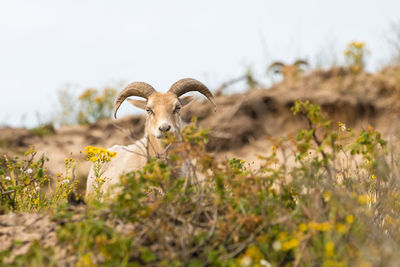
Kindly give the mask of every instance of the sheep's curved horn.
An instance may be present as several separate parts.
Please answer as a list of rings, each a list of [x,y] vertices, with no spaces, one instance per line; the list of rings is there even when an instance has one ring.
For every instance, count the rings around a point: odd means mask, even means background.
[[[301,65],[309,66],[309,63],[307,61],[300,59],[298,60],[296,60],[294,64],[295,66],[299,67]]]
[[[156,92],[154,88],[150,85],[146,83],[142,82],[133,82],[126,86],[120,93],[117,98],[114,108],[114,118],[116,118],[116,114],[119,108],[122,103],[127,97],[134,96],[142,97],[147,99],[150,95]]]
[[[217,106],[215,102],[215,100],[212,94],[206,86],[202,83],[194,79],[190,78],[186,78],[179,80],[172,85],[168,92],[171,92],[177,95],[178,97],[188,92],[192,91],[196,91],[204,95],[214,106],[214,107],[216,111]]]
[[[274,62],[267,68],[267,72],[273,71],[275,73],[281,73],[279,72],[282,71],[277,68],[282,68],[286,66],[284,63],[277,61],[275,62]]]

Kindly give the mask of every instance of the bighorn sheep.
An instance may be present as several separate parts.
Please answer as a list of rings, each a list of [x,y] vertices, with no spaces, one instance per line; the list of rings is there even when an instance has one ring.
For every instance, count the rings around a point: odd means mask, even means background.
[[[278,74],[282,74],[284,79],[285,80],[291,82],[295,80],[299,75],[300,73],[304,72],[304,68],[308,66],[309,65],[307,61],[299,59],[300,60],[296,60],[293,64],[285,64],[281,62],[278,61],[273,63],[268,67],[267,72],[272,72]]]
[[[114,108],[114,118],[120,106],[125,99],[131,96],[138,96],[146,99],[147,101],[128,99],[130,103],[137,107],[147,111],[144,137],[132,144],[127,146],[115,145],[107,150],[117,153],[115,158],[104,164],[102,171],[102,177],[105,181],[100,190],[105,193],[110,192],[112,186],[118,183],[121,174],[140,169],[147,163],[147,156],[155,157],[163,153],[164,149],[162,142],[162,138],[165,133],[169,132],[177,134],[182,130],[182,121],[180,115],[181,108],[189,103],[193,100],[192,96],[179,97],[190,91],[196,91],[204,95],[216,108],[216,104],[213,95],[205,85],[194,79],[186,78],[178,81],[172,85],[167,93],[158,92],[149,84],[142,82],[134,82],[125,87],[122,92],[118,95]],[[86,196],[92,195],[95,191],[94,187],[95,179],[96,179],[93,165],[88,175]]]

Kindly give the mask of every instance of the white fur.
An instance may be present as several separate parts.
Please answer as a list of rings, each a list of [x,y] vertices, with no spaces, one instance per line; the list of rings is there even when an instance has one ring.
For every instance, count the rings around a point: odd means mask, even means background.
[[[146,154],[146,149],[144,145],[146,144],[146,138],[142,138],[141,140],[127,146],[115,145],[107,150],[117,153],[115,158],[112,158],[111,161],[104,164],[101,171],[102,173],[101,178],[105,180],[105,181],[100,190],[105,193],[110,193],[111,196],[117,193],[114,188],[116,184],[118,184],[120,180],[120,176],[131,171],[141,169],[145,165],[147,161]],[[96,181],[96,179],[94,171],[94,167],[92,166],[89,173],[87,181],[87,185],[86,196],[92,196],[95,192],[94,186]]]

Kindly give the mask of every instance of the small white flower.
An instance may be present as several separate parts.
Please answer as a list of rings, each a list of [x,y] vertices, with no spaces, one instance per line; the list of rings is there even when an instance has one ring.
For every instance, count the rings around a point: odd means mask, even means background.
[[[70,182],[69,179],[64,179],[62,182],[62,184],[68,184]]]
[[[30,168],[25,171],[29,174],[30,174],[34,171]]]
[[[277,240],[273,242],[272,247],[275,251],[279,251],[281,248],[281,242]]]
[[[11,177],[10,176],[6,176],[5,179],[6,180],[11,180]]]
[[[342,132],[346,131],[346,126],[344,123],[340,128]]]
[[[244,256],[241,260],[240,262],[241,266],[247,266],[245,267],[250,266],[252,265],[252,259],[250,257],[246,256]]]
[[[39,190],[40,188],[38,185],[35,189],[35,190]]]
[[[267,267],[272,267],[272,266],[267,260],[263,259],[260,260],[260,265]]]

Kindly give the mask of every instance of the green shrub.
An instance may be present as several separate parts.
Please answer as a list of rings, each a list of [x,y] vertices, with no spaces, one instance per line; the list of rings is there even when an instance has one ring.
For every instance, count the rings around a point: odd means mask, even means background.
[[[3,158],[0,158],[0,205],[1,209],[16,211],[36,211],[53,206],[61,201],[65,201],[74,188],[76,182],[72,176],[73,169],[75,165],[75,161],[71,157],[65,160],[66,169],[64,175],[58,173],[56,180],[55,190],[51,191],[50,178],[47,173],[47,169],[45,163],[49,160],[43,155],[37,160],[37,152],[32,148],[26,152],[24,158],[17,157],[11,159],[5,155]]]
[[[58,111],[53,119],[56,125],[62,125],[85,124],[93,123],[99,120],[111,118],[115,99],[117,94],[117,90],[111,87],[106,87],[102,89],[86,89],[82,94],[77,97],[72,91],[70,87],[65,88],[65,89],[58,91]]]
[[[347,65],[351,72],[356,73],[358,73],[364,71],[365,67],[365,58],[368,52],[365,47],[365,43],[363,42],[352,42],[347,45],[347,47],[345,51],[344,50],[345,61]]]
[[[110,118],[113,112],[114,102],[117,92],[115,89],[106,87],[101,92],[96,89],[88,89],[78,97],[79,102],[78,115],[77,119],[79,124],[86,124],[95,122],[102,119]]]

